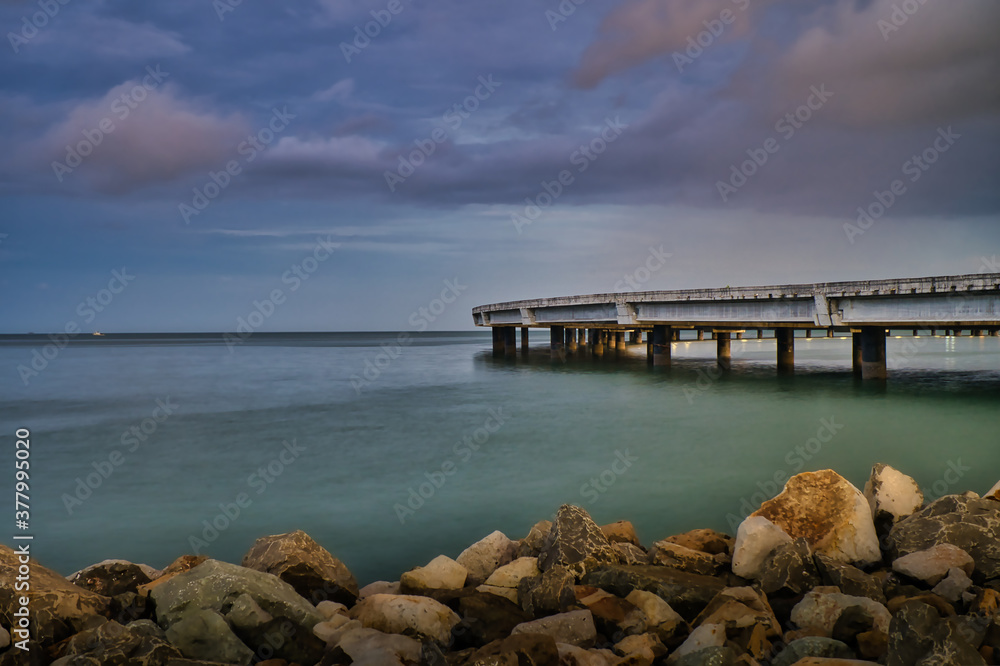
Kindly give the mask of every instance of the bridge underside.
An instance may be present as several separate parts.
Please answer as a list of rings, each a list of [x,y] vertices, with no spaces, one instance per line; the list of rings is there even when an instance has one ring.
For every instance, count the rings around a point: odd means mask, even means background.
[[[606,348],[620,350],[626,346],[626,332],[634,343],[647,333],[647,355],[651,366],[669,366],[670,346],[681,330],[695,330],[700,341],[709,332],[717,341],[719,366],[729,368],[731,338],[754,328],[759,339],[764,328],[775,330],[779,372],[790,372],[793,366],[794,330],[803,329],[809,337],[815,330],[830,337],[839,332],[854,335],[854,372],[868,379],[885,379],[885,338],[887,329],[908,329],[946,334],[995,335],[1000,327],[1000,273],[961,276],[780,286],[606,294],[512,302],[477,307],[472,311],[475,325],[494,327],[494,350],[511,355],[515,336],[502,329],[521,327],[521,348],[526,351],[529,328],[549,328],[551,350],[556,357],[579,349],[600,356]],[[582,331],[590,332],[585,342]]]

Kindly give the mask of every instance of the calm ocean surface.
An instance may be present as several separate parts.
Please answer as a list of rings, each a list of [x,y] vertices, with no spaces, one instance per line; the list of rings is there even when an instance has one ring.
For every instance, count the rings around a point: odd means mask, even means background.
[[[4,543],[13,544],[14,430],[31,429],[31,522],[34,554],[41,563],[65,574],[106,558],[122,558],[161,567],[197,546],[212,557],[237,562],[257,537],[302,528],[348,565],[362,583],[399,574],[443,552],[451,556],[496,528],[517,539],[564,502],[585,506],[600,523],[629,518],[645,543],[698,526],[725,530],[795,472],[833,467],[861,487],[873,462],[887,462],[914,476],[930,495],[973,489],[981,494],[1000,478],[1000,338],[919,338],[915,353],[908,338],[889,338],[890,380],[884,389],[860,385],[851,377],[849,339],[796,339],[796,376],[776,377],[773,340],[733,341],[733,372],[715,380],[713,341],[675,344],[672,370],[652,372],[645,364],[645,345],[631,347],[625,360],[585,358],[558,365],[548,360],[547,331],[538,330],[530,359],[507,362],[491,358],[489,332],[419,334],[387,364],[383,345],[394,347],[396,334],[259,335],[231,350],[217,337],[149,336],[135,339],[87,338],[64,349],[25,387],[17,365],[29,365],[39,342],[0,341],[0,423],[4,440],[0,493],[8,499]],[[219,507],[244,503],[232,521]]]

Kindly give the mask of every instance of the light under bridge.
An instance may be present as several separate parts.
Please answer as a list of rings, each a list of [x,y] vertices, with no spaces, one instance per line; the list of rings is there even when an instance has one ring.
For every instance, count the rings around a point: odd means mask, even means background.
[[[774,331],[778,372],[787,373],[794,369],[794,332],[801,328],[809,338],[816,332],[831,337],[841,333],[853,335],[853,372],[866,379],[886,379],[886,336],[889,329],[912,330],[915,336],[927,331],[930,335],[997,335],[1000,325],[1000,273],[981,273],[968,275],[784,285],[612,293],[503,302],[473,308],[474,324],[493,328],[493,354],[511,356],[527,352],[530,328],[547,328],[550,332],[550,347],[554,357],[587,353],[602,357],[606,350],[623,351],[627,344],[641,344],[645,335],[648,362],[654,366],[670,366],[671,343],[679,339],[680,330],[695,330],[700,341],[708,334],[716,341],[718,364],[727,369],[731,362],[730,341],[756,329],[756,338],[762,338],[764,329]]]

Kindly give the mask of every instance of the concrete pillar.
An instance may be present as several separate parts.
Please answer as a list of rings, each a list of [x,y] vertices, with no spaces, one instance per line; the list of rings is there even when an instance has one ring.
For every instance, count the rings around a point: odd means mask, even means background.
[[[517,353],[517,327],[512,326],[502,328],[504,339],[505,356],[510,357],[516,357]]]
[[[646,335],[646,352],[647,364],[651,366],[654,364],[653,344],[652,339],[652,334]]]
[[[731,332],[716,332],[715,336],[717,341],[717,360],[718,366],[724,370],[729,370],[731,367]]]
[[[578,347],[585,347],[586,343],[586,329],[577,329],[578,337],[577,344],[578,342]]]
[[[576,339],[576,329],[567,328],[564,335],[565,339],[565,343],[567,351],[571,353],[576,352],[577,348]]]
[[[504,353],[504,339],[501,327],[491,326],[492,340],[492,350],[494,356],[502,356]]]
[[[629,331],[629,337],[628,342],[631,344],[635,344],[639,342],[639,338],[640,332],[636,330]]]
[[[553,358],[563,358],[565,355],[564,340],[564,326],[550,326],[550,351]]]
[[[710,333],[710,340],[716,340],[716,334],[714,331]]]
[[[664,325],[654,325],[652,335],[652,345],[653,365],[663,367],[669,366],[671,362],[671,344],[672,328]]]
[[[792,374],[794,371],[794,329],[790,328],[776,328],[775,333],[776,345],[777,367],[779,374]]]
[[[758,340],[763,339],[763,329],[757,329],[756,334],[756,336]]]
[[[625,331],[617,331],[614,333],[615,341],[615,346],[618,353],[624,353],[626,349],[625,336]]]
[[[743,333],[742,331],[738,331],[737,333],[736,331],[736,338],[737,340],[741,340],[743,337]]]
[[[999,336],[998,335],[998,330],[996,329],[992,329],[989,331],[989,335],[995,337]]]
[[[679,341],[680,339],[680,330],[678,329],[672,329],[670,341]]]
[[[603,356],[604,352],[604,346],[603,331],[596,329],[591,329],[590,331],[592,335],[592,351],[595,356]]]
[[[529,351],[529,327],[521,327],[521,350],[523,354],[527,354]]]
[[[812,330],[810,329],[806,329],[805,333],[805,337],[807,338],[811,338],[812,336]]]
[[[833,338],[834,336],[834,331],[832,328],[828,328],[826,332],[826,337],[829,338]]]
[[[919,330],[917,329],[913,329],[912,333],[913,337],[918,337],[919,335]]]
[[[697,340],[699,341],[703,341],[704,339],[704,330],[699,329],[697,332]]]
[[[852,330],[852,366],[853,374],[859,378],[862,376],[862,350],[861,335],[860,331]]]
[[[886,329],[879,327],[861,327],[861,348],[862,358],[861,362],[862,372],[862,378],[866,380],[885,380],[887,376],[886,363]]]

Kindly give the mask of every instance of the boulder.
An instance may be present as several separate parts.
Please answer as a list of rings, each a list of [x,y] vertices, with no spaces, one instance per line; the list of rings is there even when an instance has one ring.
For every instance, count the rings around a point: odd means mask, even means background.
[[[594,643],[597,634],[591,610],[578,610],[549,616],[517,625],[512,631],[510,635],[525,634],[537,634],[549,636],[557,643],[565,643],[579,647],[591,647]]]
[[[355,578],[344,564],[333,556],[304,532],[300,530],[291,533],[264,537],[257,540],[243,558],[242,565],[248,568],[275,575],[289,584],[302,596],[314,604],[326,599],[352,606],[358,595],[358,587]]]
[[[819,584],[819,575],[808,542],[803,538],[797,538],[793,542],[783,544],[773,551],[763,564],[758,577],[762,590],[769,595],[779,592],[789,592],[793,594],[802,594]]]
[[[67,642],[64,654],[72,664],[100,664],[110,666],[163,666],[168,660],[182,657],[182,651],[168,643],[162,633],[156,634],[140,627],[126,627],[114,621],[110,621],[92,629],[78,633]]]
[[[765,517],[793,538],[805,538],[814,552],[824,554],[836,560],[867,565],[879,562],[882,557],[869,505],[863,494],[847,480],[832,470],[799,473],[788,480],[781,494],[763,503],[759,509],[751,515]]]
[[[584,575],[582,584],[596,586],[620,597],[626,597],[635,589],[651,592],[661,597],[676,611],[688,621],[694,619],[722,589],[726,588],[725,582],[717,578],[684,572],[676,569],[651,565],[606,565]]]
[[[953,568],[949,570],[948,575],[933,588],[932,592],[944,598],[953,603],[958,603],[962,598],[965,592],[972,586],[973,582],[962,568]]]
[[[624,564],[649,564],[649,557],[645,550],[639,546],[629,543],[612,543],[612,547],[618,555],[620,562]]]
[[[864,633],[872,632],[875,626],[875,619],[871,612],[860,606],[850,606],[842,611],[836,621],[831,632],[831,637],[846,644],[852,648],[858,645],[858,636]],[[887,632],[883,631],[879,633],[887,636]]]
[[[824,636],[830,636],[839,617],[847,609],[853,607],[861,607],[873,617],[873,626],[882,633],[887,633],[892,616],[885,606],[867,597],[859,597],[842,594],[834,587],[817,587],[806,594],[800,602],[792,609],[791,619],[798,627],[819,630]]]
[[[975,563],[972,557],[964,550],[949,543],[939,543],[925,550],[910,553],[894,560],[892,564],[893,570],[909,577],[920,580],[930,585],[935,585],[945,577],[952,568],[962,569],[966,574],[973,574]]]
[[[557,643],[557,647],[560,666],[609,666],[609,661],[604,655],[598,652],[588,650],[571,645],[562,643]]]
[[[350,617],[361,622],[363,626],[388,633],[402,634],[418,638],[427,638],[446,645],[449,641],[452,629],[461,621],[460,617],[446,606],[435,600],[428,597],[403,595],[375,594],[359,602],[350,612]]]
[[[838,561],[821,554],[816,554],[814,559],[822,584],[828,586],[836,586],[845,594],[856,596],[864,596],[883,604],[886,600],[881,583],[877,577],[865,573],[852,565]]]
[[[538,557],[544,548],[549,535],[553,526],[552,521],[544,520],[535,524],[530,530],[527,536],[518,543],[518,546],[515,557]]]
[[[718,558],[713,555],[678,544],[665,540],[654,543],[649,553],[649,563],[669,567],[692,573],[706,575],[714,575],[727,566],[727,560]]]
[[[375,594],[401,594],[399,581],[394,582],[384,581],[376,581],[367,585],[359,590],[359,600]]]
[[[664,541],[674,543],[695,550],[713,555],[722,554],[732,555],[735,544],[734,538],[726,534],[710,529],[697,529],[681,534],[667,537]]]
[[[832,638],[818,637],[805,637],[790,642],[771,662],[772,666],[792,666],[807,657],[819,657],[837,659],[853,659],[855,656],[852,650],[845,644]]]
[[[634,655],[639,655],[638,659],[642,659],[651,662],[667,653],[667,649],[656,635],[651,633],[646,633],[642,634],[636,634],[625,637],[614,645],[614,652],[624,657],[631,657]]]
[[[275,619],[270,614],[263,610],[249,594],[240,594],[233,602],[225,617],[230,626],[237,630],[248,631],[255,631]]]
[[[726,640],[726,630],[724,625],[702,624],[693,630],[687,638],[670,656],[667,663],[673,664],[686,655],[697,652],[709,647],[720,647],[724,645]]]
[[[139,586],[138,592],[141,597],[148,597],[152,590],[156,587],[166,582],[175,576],[191,569],[199,565],[208,560],[207,555],[185,555],[179,557],[159,573],[150,583]]]
[[[493,641],[507,637],[517,625],[530,621],[533,617],[518,605],[504,598],[489,594],[476,594],[459,599],[459,613],[462,618],[462,627],[463,633],[459,642],[462,646],[466,645],[480,647]]]
[[[741,523],[737,531],[732,560],[732,570],[736,575],[749,579],[757,579],[761,574],[764,564],[770,556],[779,546],[793,542],[791,537],[782,529],[763,516],[750,516]]]
[[[885,464],[879,463],[873,466],[870,476],[864,487],[864,494],[868,502],[874,522],[880,533],[887,533],[893,524],[919,510],[924,500],[923,493],[914,479]]]
[[[675,666],[735,666],[754,662],[738,661],[736,652],[730,646],[711,646],[685,655],[673,662],[668,662]]]
[[[966,495],[951,495],[940,498],[894,526],[889,535],[890,552],[896,558],[927,549],[937,544],[948,543],[965,550],[975,561],[975,580],[1000,578],[1000,502]]]
[[[421,594],[430,590],[456,590],[464,587],[469,572],[464,566],[444,555],[440,555],[423,567],[418,567],[402,574],[400,581],[400,591],[404,594]]]
[[[505,639],[494,641],[476,651],[467,659],[466,664],[477,666],[553,666],[560,663],[559,658],[559,653],[556,643],[550,635],[520,633],[513,634]]]
[[[136,564],[123,560],[106,560],[97,564],[90,566],[67,577],[73,584],[104,596],[111,597],[128,592],[137,593],[140,586],[147,584],[159,576],[160,572],[146,565]]]
[[[388,634],[372,629],[361,627],[346,633],[337,644],[338,649],[350,657],[354,666],[390,666],[419,663],[421,656],[421,643],[415,639],[395,634]]]
[[[534,616],[557,613],[569,610],[574,604],[576,599],[574,587],[575,583],[575,576],[565,567],[558,566],[543,572],[540,576],[522,578],[518,584],[518,603],[524,610]]]
[[[622,520],[599,527],[602,532],[612,544],[617,543],[626,543],[641,547],[641,545],[632,522]]]
[[[630,602],[598,588],[590,586],[576,586],[578,605],[587,609],[592,613],[597,630],[606,636],[611,636],[642,631],[645,626],[645,615]]]
[[[517,548],[516,544],[500,531],[495,531],[466,549],[456,558],[457,563],[468,569],[470,582],[476,584],[484,582],[497,568],[510,562],[514,559]]]
[[[752,628],[759,624],[763,629],[766,637],[781,637],[781,626],[765,597],[750,587],[735,587],[722,590],[695,619],[693,624],[697,626],[704,624],[720,625],[726,627],[728,633],[734,633],[738,630]]]
[[[31,639],[44,646],[48,647],[87,628],[94,616],[105,615],[110,609],[110,599],[73,584],[60,575],[32,560],[30,573],[29,608],[31,619]],[[0,579],[6,583],[0,586],[0,617],[11,619],[14,612],[20,608],[19,599],[25,592],[15,590],[13,583],[17,577],[20,564],[18,554],[11,548],[0,545]],[[24,640],[15,631],[11,631],[14,642]]]
[[[556,519],[539,559],[539,566],[544,572],[555,566],[569,566],[580,572],[588,570],[602,563],[619,563],[619,557],[607,538],[585,510],[571,505],[562,505],[558,511]]]
[[[218,611],[209,609],[191,609],[166,628],[166,636],[169,643],[179,649],[185,658],[230,664],[249,664],[255,653],[238,638]]]
[[[647,631],[653,632],[662,639],[671,637],[677,634],[679,629],[686,630],[687,624],[683,618],[662,598],[651,592],[636,589],[631,591],[625,599],[638,608],[645,615]]]
[[[914,664],[952,664],[966,666],[985,666],[985,661],[974,646],[968,642],[968,633],[961,631],[957,625],[943,620],[934,608],[920,601],[910,601],[903,604],[893,617],[890,626],[887,666],[910,666]]]
[[[537,557],[522,557],[496,569],[485,581],[485,585],[503,588],[512,588],[516,590],[522,579],[542,575],[537,563]]]

